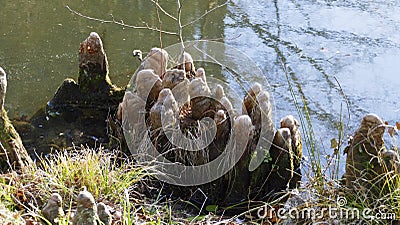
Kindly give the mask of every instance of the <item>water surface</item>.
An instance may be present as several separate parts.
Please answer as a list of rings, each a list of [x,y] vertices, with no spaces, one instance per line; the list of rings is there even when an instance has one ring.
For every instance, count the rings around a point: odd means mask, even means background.
[[[398,74],[400,70],[400,1],[367,1],[349,0],[339,1],[305,0],[301,1],[287,0],[264,1],[260,0],[234,0],[183,29],[183,40],[197,40],[204,39],[221,41],[240,49],[255,61],[269,81],[276,105],[276,116],[279,118],[291,113],[298,117],[292,93],[303,107],[302,99],[307,105],[320,151],[324,154],[331,154],[329,139],[337,136],[337,124],[342,116],[346,125],[346,134],[351,134],[357,127],[362,116],[370,112],[376,113],[392,124],[400,119],[400,78]],[[75,15],[67,9],[66,5],[88,16],[110,20],[112,14],[116,20],[139,26],[161,26],[153,3],[147,0],[79,1],[43,1],[33,0],[27,1],[3,0],[0,4],[0,64],[8,72],[9,84],[6,105],[11,117],[30,116],[50,99],[63,79],[68,77],[77,78],[77,54],[79,43],[87,37],[90,32],[95,31],[102,37],[110,66],[110,78],[121,87],[127,83],[139,64],[131,55],[133,49],[147,50],[154,46],[160,46],[160,33],[129,28],[89,20]],[[184,2],[182,20],[184,24],[194,20],[205,12],[225,2],[214,0],[192,0]],[[176,22],[159,11],[162,30],[176,32]],[[162,6],[172,15],[176,16],[176,1],[160,1]],[[178,41],[177,36],[162,34],[162,45],[167,46]],[[229,83],[231,79],[224,73],[214,75]],[[250,74],[242,74],[244,80],[257,80]],[[347,108],[346,98],[350,107]]]

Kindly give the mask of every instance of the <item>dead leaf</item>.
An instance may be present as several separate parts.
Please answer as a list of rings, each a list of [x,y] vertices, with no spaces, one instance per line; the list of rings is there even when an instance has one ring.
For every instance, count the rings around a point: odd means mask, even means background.
[[[334,138],[330,140],[331,146],[330,144],[330,148],[334,149],[338,147],[338,143],[336,139]]]
[[[26,195],[25,194],[23,190],[19,189],[18,188],[16,195],[17,199],[21,202],[23,203],[27,201]]]
[[[35,225],[39,223],[37,223],[30,218],[29,218],[25,220],[25,225]]]
[[[400,122],[396,122],[396,126],[399,131],[400,129]]]

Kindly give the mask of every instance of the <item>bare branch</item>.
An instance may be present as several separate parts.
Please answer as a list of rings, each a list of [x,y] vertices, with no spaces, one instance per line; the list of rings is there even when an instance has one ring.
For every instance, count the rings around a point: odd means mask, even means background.
[[[183,66],[183,70],[185,70],[185,63],[184,56],[185,48],[182,33],[182,29],[183,29],[181,21],[182,6],[180,0],[176,0],[177,4],[177,8],[178,20],[177,19],[178,25],[178,35],[181,47],[181,55],[180,53],[181,59],[183,61],[179,62]]]
[[[10,160],[8,156],[8,153],[4,146],[3,146],[1,142],[0,143],[0,149],[3,150],[6,160],[7,163],[11,170],[12,168],[13,170],[12,164],[11,166]]]
[[[156,6],[157,7],[167,16],[176,21],[177,21],[177,18],[176,18],[170,14],[165,10],[164,10],[158,2],[158,0],[156,2],[155,0],[151,0]]]
[[[207,11],[206,9],[205,13],[196,19],[182,26],[183,29],[185,27],[191,25],[196,22],[200,20],[210,13],[228,4],[228,2],[224,2],[226,3],[217,6]]]
[[[138,29],[145,29],[153,31],[160,32],[164,34],[174,35],[178,35],[178,33],[174,32],[164,31],[157,28],[151,27],[150,26],[146,24],[146,26],[137,26],[125,24],[122,20],[121,22],[115,20],[113,16],[111,16],[112,18],[112,20],[105,20],[91,17],[84,15],[79,12],[72,9],[67,5],[66,8],[71,12],[74,14],[84,18],[87,19],[103,23],[111,23],[116,24],[120,26],[129,28]]]
[[[156,7],[156,12],[158,20],[160,26],[159,29],[162,30],[162,22],[160,18],[159,9],[164,10],[160,7]],[[161,31],[160,33],[159,31],[159,36],[160,46],[161,50],[163,48],[162,35]],[[156,5],[158,5],[158,0],[156,1]],[[153,1],[155,0],[151,0]]]

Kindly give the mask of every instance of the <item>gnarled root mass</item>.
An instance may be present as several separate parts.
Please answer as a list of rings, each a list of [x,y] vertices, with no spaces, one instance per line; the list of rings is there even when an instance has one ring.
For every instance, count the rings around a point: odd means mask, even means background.
[[[139,162],[152,163],[162,158],[157,171],[162,178],[169,179],[171,183],[177,184],[184,180],[189,187],[171,186],[172,191],[179,192],[180,197],[191,196],[199,187],[211,202],[224,205],[236,204],[250,200],[269,200],[276,199],[289,188],[296,188],[301,179],[300,165],[302,154],[301,140],[298,121],[292,115],[282,119],[280,128],[274,136],[270,95],[256,82],[244,97],[242,115],[238,115],[220,84],[213,91],[208,87],[205,69],[201,68],[195,69],[192,58],[188,53],[184,53],[184,65],[174,65],[168,70],[168,54],[165,50],[153,48],[137,70],[118,110],[128,144]],[[199,179],[197,185],[193,185],[195,177],[186,177],[185,171],[172,171],[162,167],[163,163],[180,165],[190,169],[210,164],[217,160],[221,162],[217,167],[208,167]],[[206,179],[210,177],[210,182],[200,182]],[[224,162],[221,158],[228,159]],[[214,177],[219,172],[220,176]]]

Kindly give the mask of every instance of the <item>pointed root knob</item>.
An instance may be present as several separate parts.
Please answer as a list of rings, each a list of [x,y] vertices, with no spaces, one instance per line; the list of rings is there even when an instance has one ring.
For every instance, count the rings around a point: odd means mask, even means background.
[[[214,117],[214,120],[217,125],[221,124],[223,122],[227,119],[227,117],[224,110],[218,110]]]
[[[57,193],[53,193],[44,207],[42,211],[44,217],[52,224],[58,224],[57,218],[58,219],[64,216],[64,212],[62,208],[62,197]]]
[[[178,59],[178,66],[175,68],[181,69],[185,71],[185,74],[188,79],[191,79],[194,75],[195,77],[195,71],[194,63],[192,57],[189,53],[185,52],[183,54],[183,59],[181,54]],[[184,67],[183,69],[182,62],[184,62]]]
[[[283,128],[289,128],[292,133],[296,132],[297,131],[299,127],[299,123],[292,115],[288,115],[281,119],[280,123],[280,127]]]
[[[162,78],[163,89],[164,88],[168,88],[172,90],[176,85],[185,80],[185,72],[182,70],[177,69],[173,69],[171,70],[167,70],[164,74]]]
[[[200,78],[196,78],[191,81],[189,88],[189,94],[191,98],[193,98],[199,96],[210,96],[211,94],[211,92],[206,82],[205,82]]]
[[[158,97],[158,95],[162,88],[162,82],[160,78],[155,74],[153,70],[147,69],[145,70],[141,70],[137,75],[136,79],[136,83],[137,95],[143,99],[151,103],[156,101]]]
[[[78,208],[81,207],[85,208],[94,209],[95,203],[95,201],[93,196],[90,192],[86,191],[81,191],[78,196],[77,199],[77,204]]]
[[[112,216],[107,206],[103,203],[98,203],[97,206],[97,211],[100,221],[105,225],[111,225],[112,223]]]
[[[80,44],[79,53],[79,67],[88,71],[86,72],[93,72],[101,74],[108,74],[108,64],[102,41],[99,35],[95,32],[91,32],[88,38]]]
[[[243,100],[242,109],[242,113],[243,115],[250,114],[253,110],[254,109],[257,95],[262,91],[262,87],[261,84],[257,83],[254,83],[246,95]]]
[[[205,83],[206,81],[206,74],[204,69],[202,68],[198,68],[195,75],[195,78],[201,78]]]
[[[216,99],[220,100],[221,99],[224,97],[225,97],[225,93],[223,88],[219,83],[216,87],[215,94]]]
[[[168,54],[164,49],[156,48],[152,48],[148,54],[143,60],[140,66],[144,69],[152,69],[156,75],[157,74],[160,78],[165,72],[167,67],[168,58]]]

